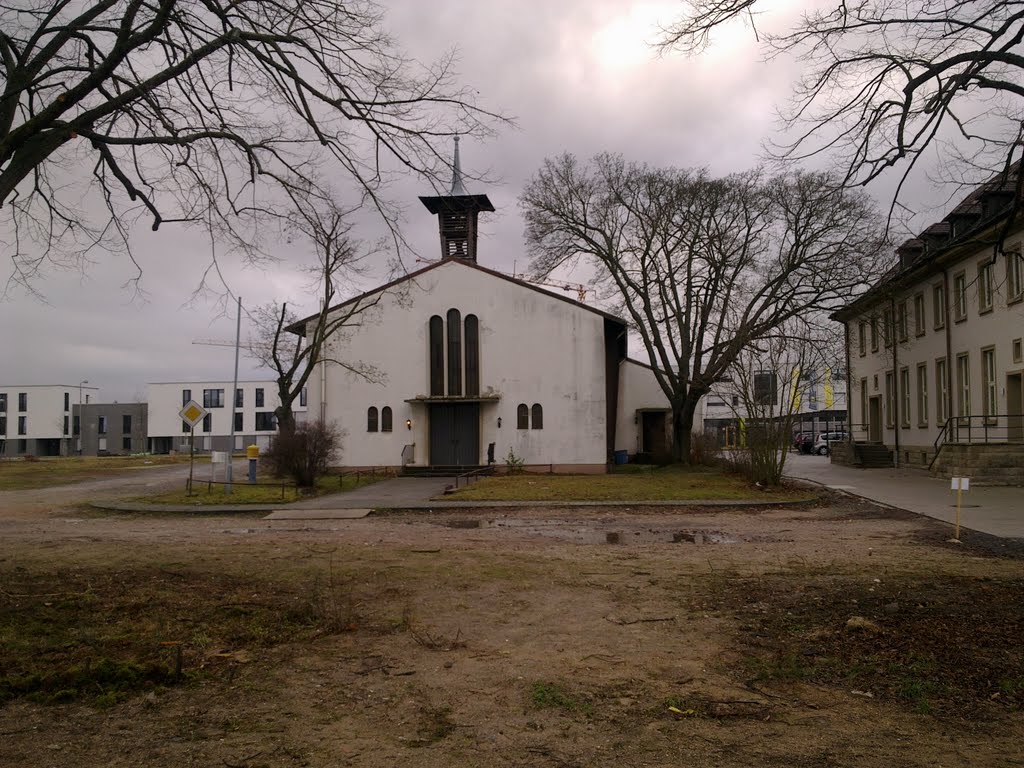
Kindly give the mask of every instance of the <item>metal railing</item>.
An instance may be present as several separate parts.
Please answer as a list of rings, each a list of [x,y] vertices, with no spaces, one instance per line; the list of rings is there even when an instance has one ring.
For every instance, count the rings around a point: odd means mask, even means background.
[[[415,462],[415,443],[411,444],[406,444],[403,448],[401,454],[401,466],[404,467]]]
[[[354,478],[354,485],[358,485],[364,476],[373,478],[380,477],[396,477],[397,474],[393,468],[385,466],[380,467],[372,467],[365,469],[351,470],[342,472],[338,474],[338,485],[339,489],[343,489],[346,478]]]
[[[468,487],[473,480],[485,476],[491,475],[494,471],[494,466],[490,466],[480,467],[455,476],[455,488],[459,489],[460,480],[465,480],[465,485]]]
[[[1020,414],[989,414],[973,415],[953,416],[947,419],[941,428],[933,444],[934,453],[928,469],[934,465],[943,447],[948,444],[966,445],[1013,442],[1024,442],[1024,417]]]

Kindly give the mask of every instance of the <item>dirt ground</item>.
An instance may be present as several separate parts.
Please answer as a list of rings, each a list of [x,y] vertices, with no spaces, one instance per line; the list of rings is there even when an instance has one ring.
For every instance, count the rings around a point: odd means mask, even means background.
[[[0,497],[0,677],[8,681],[0,713],[0,765],[5,766],[653,766],[1024,766],[1023,562],[1020,547],[978,534],[951,545],[946,525],[837,496],[798,510],[504,510],[385,514],[352,521],[267,521],[254,517],[103,516],[78,506],[83,495],[54,490],[54,496]],[[137,661],[151,675],[119,696],[106,695],[89,658]],[[93,682],[82,686],[64,673],[84,661]],[[171,674],[176,648],[181,644],[183,679]]]

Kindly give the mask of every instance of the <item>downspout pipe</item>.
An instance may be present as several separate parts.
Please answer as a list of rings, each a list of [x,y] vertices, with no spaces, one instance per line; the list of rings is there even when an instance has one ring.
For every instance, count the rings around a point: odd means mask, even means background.
[[[900,449],[901,409],[901,378],[899,370],[898,341],[898,334],[897,329],[898,323],[895,300],[890,295],[890,316],[891,326],[887,330],[891,334],[890,338],[893,352],[893,389],[894,443],[893,466],[898,469],[900,465],[899,453]]]

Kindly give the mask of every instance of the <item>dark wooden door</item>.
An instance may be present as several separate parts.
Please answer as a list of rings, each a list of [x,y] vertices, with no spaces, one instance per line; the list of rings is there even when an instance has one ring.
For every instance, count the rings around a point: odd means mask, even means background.
[[[666,412],[642,412],[642,438],[643,450],[659,460],[667,454],[666,435]]]
[[[435,466],[467,466],[480,464],[479,437],[479,404],[473,403],[430,405],[430,448],[429,463]]]

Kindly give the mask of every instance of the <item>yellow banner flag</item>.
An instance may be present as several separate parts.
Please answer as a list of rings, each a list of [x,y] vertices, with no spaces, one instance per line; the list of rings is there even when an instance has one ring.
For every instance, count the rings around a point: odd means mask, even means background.
[[[825,368],[824,377],[824,394],[825,408],[830,409],[834,406],[835,399],[834,394],[834,388],[831,368]]]

